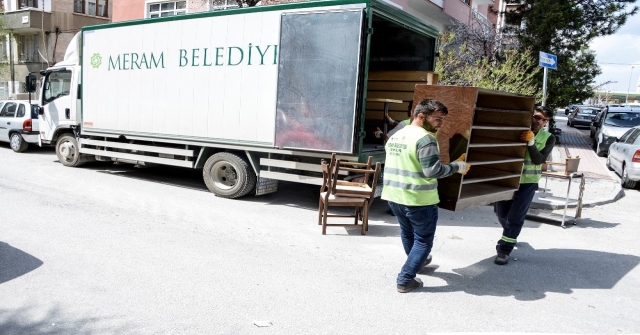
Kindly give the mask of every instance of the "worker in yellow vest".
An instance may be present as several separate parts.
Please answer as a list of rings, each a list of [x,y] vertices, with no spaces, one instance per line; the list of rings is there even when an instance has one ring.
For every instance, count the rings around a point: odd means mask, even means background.
[[[525,218],[535,193],[538,189],[538,184],[541,177],[541,166],[545,161],[555,145],[555,136],[542,128],[553,118],[553,111],[545,107],[536,107],[532,119],[531,130],[523,132],[520,137],[522,141],[527,142],[523,171],[521,176],[519,189],[515,193],[512,200],[494,202],[494,210],[503,229],[502,237],[497,243],[496,249],[497,253],[493,263],[500,265],[506,265],[524,224]]]
[[[425,99],[415,107],[411,124],[404,127],[390,137],[385,147],[386,155],[383,184],[382,199],[387,200],[400,225],[401,231],[401,238],[407,259],[397,277],[397,291],[404,293],[423,286],[423,282],[415,277],[427,263],[432,246],[437,223],[439,198],[437,188],[437,180],[457,173],[466,174],[469,168],[468,164],[461,159],[445,165],[440,163],[439,149],[435,134],[443,125],[445,117],[448,113],[447,107],[437,100]]]

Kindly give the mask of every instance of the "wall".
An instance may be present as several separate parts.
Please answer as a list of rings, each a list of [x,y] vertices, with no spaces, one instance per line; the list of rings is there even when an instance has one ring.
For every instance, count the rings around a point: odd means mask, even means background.
[[[112,4],[113,13],[112,22],[116,22],[125,21],[144,18],[145,14],[145,0],[112,0],[113,6]]]

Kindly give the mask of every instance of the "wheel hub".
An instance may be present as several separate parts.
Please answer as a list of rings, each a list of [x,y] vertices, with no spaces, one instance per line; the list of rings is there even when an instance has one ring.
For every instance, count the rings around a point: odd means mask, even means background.
[[[19,140],[17,136],[12,136],[10,142],[11,147],[15,150],[16,149],[19,147]]]
[[[67,159],[72,158],[74,155],[74,148],[73,144],[69,142],[65,142],[60,145],[60,149],[59,151],[62,157],[66,158]]]
[[[237,173],[234,168],[230,164],[223,162],[219,162],[212,167],[212,176],[213,182],[217,184],[220,188],[231,188],[237,184]]]

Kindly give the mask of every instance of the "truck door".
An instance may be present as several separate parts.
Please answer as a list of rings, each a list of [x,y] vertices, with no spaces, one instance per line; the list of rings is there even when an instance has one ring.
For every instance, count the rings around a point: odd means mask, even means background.
[[[353,154],[355,150],[356,124],[357,119],[360,66],[363,38],[364,10],[360,8],[346,10],[304,13],[284,13],[281,18],[281,31],[278,74],[275,145],[281,148],[298,149]]]
[[[62,70],[50,72],[45,77],[42,89],[42,94],[41,105],[45,111],[39,118],[39,122],[40,136],[41,140],[47,142],[51,141],[56,129],[61,125],[67,125],[75,123],[75,114],[71,112],[72,97],[70,96],[71,86],[72,71],[68,69],[62,69]]]

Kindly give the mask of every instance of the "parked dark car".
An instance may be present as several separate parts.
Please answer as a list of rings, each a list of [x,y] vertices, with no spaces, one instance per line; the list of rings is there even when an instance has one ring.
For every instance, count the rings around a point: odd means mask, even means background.
[[[626,131],[635,126],[640,125],[640,109],[631,107],[609,107],[596,117],[591,128],[595,128],[593,146],[598,156],[607,156],[610,145],[618,140]]]
[[[579,106],[580,105],[570,105],[565,108],[565,115],[569,115],[573,110]]]
[[[571,127],[578,126],[582,126],[589,127],[594,119],[598,113],[602,111],[602,109],[597,107],[590,107],[580,106],[575,109],[569,115],[567,119],[567,124]]]

